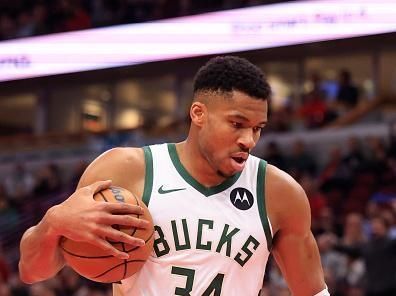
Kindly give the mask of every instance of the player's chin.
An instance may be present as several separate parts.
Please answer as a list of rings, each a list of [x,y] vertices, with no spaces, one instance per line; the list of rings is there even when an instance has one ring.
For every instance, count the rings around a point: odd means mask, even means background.
[[[223,166],[223,168],[219,170],[218,169],[218,174],[226,178],[227,178],[231,177],[240,172],[244,169],[245,163],[246,162],[239,164],[232,159],[231,159],[227,161],[227,165]]]

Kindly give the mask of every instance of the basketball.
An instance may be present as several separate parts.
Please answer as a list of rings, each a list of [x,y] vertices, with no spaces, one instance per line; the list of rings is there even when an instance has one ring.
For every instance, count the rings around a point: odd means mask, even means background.
[[[102,190],[94,195],[95,201],[118,202],[124,202],[141,206],[145,212],[141,215],[134,215],[136,218],[148,220],[151,226],[146,229],[134,228],[123,228],[126,226],[113,225],[113,227],[127,234],[143,239],[147,244],[141,247],[129,245],[123,242],[109,241],[113,246],[122,251],[129,253],[130,258],[126,259],[117,258],[98,247],[89,243],[75,241],[65,238],[61,242],[61,247],[65,260],[69,266],[82,276],[91,280],[104,283],[113,283],[129,277],[141,269],[153,249],[154,233],[153,221],[148,209],[142,201],[135,197],[132,193],[125,189],[113,186],[108,189]]]

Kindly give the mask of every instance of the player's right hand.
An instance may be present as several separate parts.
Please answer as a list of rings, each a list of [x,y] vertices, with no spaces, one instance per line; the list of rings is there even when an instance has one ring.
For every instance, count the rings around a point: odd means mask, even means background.
[[[111,203],[99,201],[95,201],[93,197],[96,193],[111,186],[111,180],[107,181],[99,181],[87,186],[78,189],[66,200],[62,203],[53,207],[51,210],[49,217],[51,233],[58,236],[63,236],[75,241],[84,241],[97,246],[107,251],[118,258],[125,259],[129,258],[128,254],[119,250],[110,244],[107,239],[123,242],[135,246],[141,246],[145,244],[144,240],[129,235],[112,227],[116,224],[130,227],[145,228],[150,225],[148,221],[131,216],[143,214],[143,210],[140,206],[123,203]]]

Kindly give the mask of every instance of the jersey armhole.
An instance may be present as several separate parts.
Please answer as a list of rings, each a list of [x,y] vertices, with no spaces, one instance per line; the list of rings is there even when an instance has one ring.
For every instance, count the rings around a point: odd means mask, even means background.
[[[149,146],[145,146],[143,147],[145,162],[145,174],[144,189],[143,193],[142,200],[145,204],[148,207],[151,196],[153,184],[153,161],[152,152]]]
[[[269,219],[267,214],[265,198],[265,178],[266,168],[267,162],[263,160],[260,160],[258,168],[257,179],[257,201],[259,214],[262,225],[266,238],[268,251],[270,252],[272,248],[272,233]]]

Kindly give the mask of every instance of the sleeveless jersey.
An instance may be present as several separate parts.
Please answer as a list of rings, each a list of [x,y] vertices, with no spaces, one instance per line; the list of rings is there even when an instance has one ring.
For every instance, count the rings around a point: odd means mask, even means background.
[[[154,242],[154,250],[142,269],[131,277],[122,281],[118,287],[125,296],[157,296],[180,295],[203,296],[238,295],[257,296],[261,288],[272,239],[271,227],[266,214],[264,191],[266,161],[250,155],[247,160],[244,170],[214,187],[205,187],[193,178],[182,165],[176,151],[175,144],[162,144],[145,147],[146,173],[143,200],[148,206],[155,225]]]

